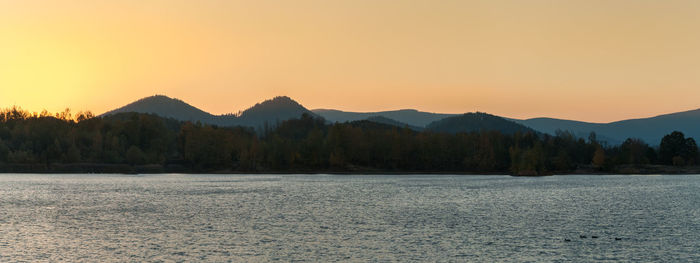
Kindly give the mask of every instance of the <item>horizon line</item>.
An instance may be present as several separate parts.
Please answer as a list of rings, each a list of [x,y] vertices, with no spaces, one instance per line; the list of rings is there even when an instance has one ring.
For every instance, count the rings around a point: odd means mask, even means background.
[[[432,114],[455,115],[478,112],[486,113],[507,119],[517,120],[550,119],[580,122],[594,124],[609,124],[624,121],[644,119],[659,117],[667,115],[682,113],[700,110],[700,108],[696,108],[672,112],[663,113],[647,116],[636,117],[606,122],[586,121],[572,119],[544,116],[524,118],[515,118],[488,112],[478,110],[452,113],[448,112],[439,112],[425,111],[415,108],[409,108],[389,109],[370,111],[355,111],[337,108],[327,108],[323,107],[319,108],[313,108],[305,106],[297,100],[287,95],[276,95],[271,98],[262,100],[242,110],[219,114],[215,114],[191,104],[183,99],[162,94],[155,94],[149,96],[141,97],[123,105],[103,112],[99,114],[93,114],[96,116],[101,116],[115,110],[145,99],[155,97],[163,97],[174,100],[178,100],[188,105],[213,116],[221,116],[235,114],[249,109],[262,102],[272,100],[280,97],[287,98],[297,103],[309,111],[330,110],[349,113],[366,114],[396,111],[401,111],[408,110]],[[27,112],[34,113],[40,113],[46,111],[53,114],[61,112],[51,112],[43,108],[41,111],[36,111],[26,110]],[[6,107],[2,107],[2,109],[10,109],[14,107],[20,109],[24,109],[20,106],[16,104]],[[92,110],[79,110],[74,113],[81,112],[92,112]],[[65,107],[65,109],[69,109],[72,111],[71,107]]]

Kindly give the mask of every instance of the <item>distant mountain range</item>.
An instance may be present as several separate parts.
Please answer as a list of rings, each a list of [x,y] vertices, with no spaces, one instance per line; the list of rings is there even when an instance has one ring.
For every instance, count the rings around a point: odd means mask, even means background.
[[[314,109],[313,112],[331,122],[347,122],[366,119],[379,116],[390,119],[413,126],[420,127],[425,127],[432,122],[457,115],[459,114],[447,114],[424,112],[411,109],[405,109],[392,111],[370,112],[366,112],[362,113],[358,112],[347,112],[329,109]]]
[[[478,112],[476,113],[468,113],[461,115],[454,116],[435,121],[429,124],[425,129],[432,131],[449,133],[470,132],[493,131],[498,131],[504,134],[513,134],[518,132],[522,133],[531,132],[537,132],[537,131],[518,123],[505,119],[501,117],[484,113]]]
[[[104,113],[99,116],[105,116],[128,112],[150,113],[158,115],[162,117],[175,119],[182,121],[198,121],[210,124],[214,124],[219,116],[212,115],[180,100],[161,95],[155,95],[157,96],[146,97],[116,109]]]
[[[590,132],[595,132],[600,140],[604,140],[611,144],[618,144],[631,137],[641,139],[651,145],[659,145],[663,136],[676,130],[696,139],[700,139],[700,109],[663,115],[648,118],[632,119],[606,123],[594,123],[548,118],[536,118],[524,120],[512,120],[516,122],[545,133],[553,134],[558,130],[565,130],[570,131],[578,136],[586,138]]]
[[[279,122],[294,118],[298,118],[305,113],[316,116],[314,113],[308,110],[295,101],[290,98],[285,96],[281,96],[261,102],[238,114],[214,115],[203,111],[180,100],[161,95],[158,95],[144,98],[114,110],[105,113],[100,116],[103,116],[126,112],[152,113],[164,117],[184,121],[201,122],[201,123],[224,126],[247,126],[255,128],[260,128],[266,125],[274,125]]]
[[[525,126],[540,132],[555,135],[557,130],[568,131],[581,138],[588,138],[591,132],[595,132],[598,140],[605,142],[611,145],[620,144],[628,138],[636,138],[641,139],[651,145],[659,145],[661,138],[665,135],[677,130],[689,136],[700,140],[700,109],[688,111],[662,115],[654,117],[625,120],[608,123],[595,123],[549,118],[516,119],[503,117],[505,119]],[[375,116],[381,116],[399,121],[405,124],[421,128],[439,125],[432,123],[448,118],[462,116],[458,114],[447,114],[423,112],[414,110],[406,110],[375,112],[346,112],[335,110],[320,109],[312,111],[328,120],[341,122],[364,119]],[[447,129],[463,131],[478,129],[475,127],[467,128],[466,123],[460,124],[455,123],[456,126],[462,126],[462,129],[451,128]],[[462,118],[462,122],[469,122],[468,118]],[[495,127],[489,126],[493,130],[500,130]],[[473,121],[471,125],[476,125]]]
[[[412,125],[397,121],[393,119],[387,118],[383,116],[374,116],[367,118],[364,120],[376,123],[384,124],[403,128],[408,128],[417,131],[421,131],[425,129],[426,128]]]
[[[640,119],[633,119],[607,123],[593,123],[549,118],[517,119],[505,118],[484,113],[450,114],[424,112],[411,109],[375,112],[350,112],[328,109],[309,110],[289,97],[281,96],[259,103],[238,114],[214,115],[201,110],[180,100],[159,95],[144,98],[101,115],[105,116],[123,112],[132,112],[149,113],[182,121],[190,121],[223,126],[246,126],[259,129],[266,125],[273,126],[279,122],[294,118],[299,118],[303,113],[322,118],[329,122],[344,122],[365,121],[411,129],[418,131],[426,129],[432,131],[449,133],[494,130],[506,133],[530,131],[553,134],[558,130],[569,131],[582,138],[587,138],[591,132],[595,132],[598,139],[611,144],[618,144],[628,138],[639,138],[652,145],[658,145],[663,136],[675,130],[681,131],[688,136],[700,139],[700,109]]]
[[[308,114],[315,117],[317,115],[307,109],[297,102],[286,96],[279,96],[272,99],[261,102],[241,112],[240,116],[230,116],[226,122],[220,124],[229,126],[234,125],[257,127],[259,127],[267,123],[271,125],[287,120],[295,118],[298,118],[304,114]]]

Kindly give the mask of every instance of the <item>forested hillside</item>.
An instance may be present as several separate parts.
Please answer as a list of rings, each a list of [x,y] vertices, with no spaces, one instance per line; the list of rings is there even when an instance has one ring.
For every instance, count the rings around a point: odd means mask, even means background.
[[[512,119],[516,122],[542,132],[553,134],[557,130],[562,130],[569,131],[577,135],[585,137],[592,132],[597,133],[600,140],[608,143],[617,145],[623,142],[626,138],[631,137],[638,138],[654,146],[658,146],[662,137],[666,134],[676,131],[680,131],[689,136],[695,137],[700,136],[700,109],[661,115],[648,118],[631,119],[607,123],[593,123],[577,121],[546,118],[538,118],[523,120]]]
[[[597,171],[615,172],[653,165],[673,165],[681,167],[698,163],[698,149],[694,140],[677,132],[664,137],[658,150],[650,147],[640,140],[630,139],[615,147],[604,147],[592,135],[588,140],[580,139],[568,133],[560,133],[554,136],[527,131],[502,132],[485,130],[455,133],[434,131],[418,131],[369,121],[329,124],[306,113],[301,118],[281,122],[277,127],[258,133],[251,128],[227,127],[179,121],[141,113],[123,113],[97,118],[88,113],[79,113],[74,116],[68,111],[59,114],[31,113],[14,108],[0,112],[0,171],[53,172],[59,171],[88,172],[176,171],[181,172],[400,172],[508,173],[523,175],[536,175],[571,172],[582,169]]]
[[[505,134],[526,133],[536,133],[536,131],[523,125],[514,122],[495,115],[479,112],[467,113],[460,115],[449,117],[430,123],[426,128],[426,129],[437,132],[455,133],[466,132],[498,131]]]

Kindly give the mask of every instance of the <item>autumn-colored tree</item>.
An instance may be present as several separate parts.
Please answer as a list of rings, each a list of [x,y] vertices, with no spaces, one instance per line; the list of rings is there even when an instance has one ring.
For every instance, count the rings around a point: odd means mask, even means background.
[[[592,165],[598,169],[602,169],[605,164],[606,158],[604,149],[599,145],[598,144],[595,151],[592,160]]]

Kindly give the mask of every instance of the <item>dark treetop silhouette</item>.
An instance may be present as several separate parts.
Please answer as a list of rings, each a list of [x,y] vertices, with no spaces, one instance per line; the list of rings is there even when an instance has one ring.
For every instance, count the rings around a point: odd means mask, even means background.
[[[480,113],[460,116],[480,128],[465,132],[437,129],[420,131],[367,120],[331,124],[323,119],[305,112],[297,118],[278,122],[259,131],[249,127],[224,127],[199,122],[183,121],[142,113],[120,113],[94,117],[88,113],[79,113],[74,119],[68,111],[54,115],[30,113],[17,108],[0,111],[0,171],[7,172],[278,172],[282,173],[303,172],[377,172],[506,173],[521,175],[538,175],[554,173],[589,172],[653,172],[664,171],[687,172],[688,166],[698,163],[698,150],[694,140],[678,132],[665,136],[658,151],[637,139],[630,139],[618,146],[607,146],[599,142],[593,133],[586,141],[567,132],[558,132],[554,135],[538,133],[499,117]]]

